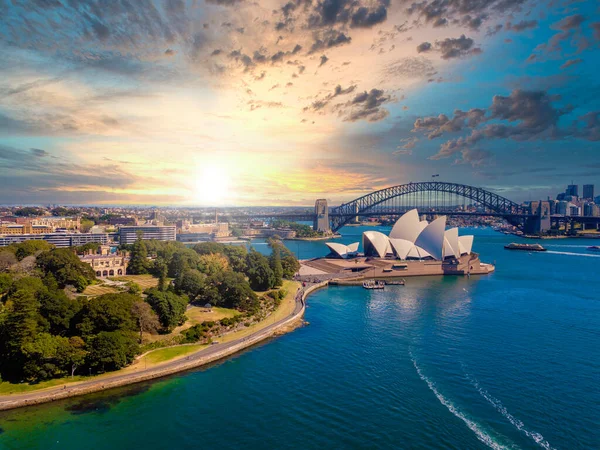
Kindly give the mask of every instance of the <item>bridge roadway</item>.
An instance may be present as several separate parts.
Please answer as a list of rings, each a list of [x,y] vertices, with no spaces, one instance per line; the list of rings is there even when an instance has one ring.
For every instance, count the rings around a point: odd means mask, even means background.
[[[224,213],[218,219],[233,220],[272,219],[295,220],[301,220],[312,221],[317,215],[310,213],[302,213],[286,213],[282,214],[274,213],[265,213],[246,215],[238,214],[232,215]],[[453,211],[424,211],[419,214],[426,215],[466,216],[480,216],[503,217],[511,216],[517,218],[525,218],[534,217],[530,214],[511,214],[492,212],[475,212]],[[349,215],[332,213],[328,214],[330,218],[339,217],[352,217],[361,216],[365,217],[380,216],[400,216],[408,210],[396,211],[385,210],[383,211],[374,211],[353,213]]]

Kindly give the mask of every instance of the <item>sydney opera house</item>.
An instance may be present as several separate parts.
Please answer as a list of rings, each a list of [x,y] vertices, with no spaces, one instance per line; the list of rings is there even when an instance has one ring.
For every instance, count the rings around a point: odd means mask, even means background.
[[[378,231],[370,231],[364,232],[362,237],[363,251],[365,256],[384,258],[394,258],[402,260],[435,260],[442,261],[448,258],[458,258],[463,255],[472,253],[473,235],[458,236],[458,228],[453,228],[446,230],[446,216],[440,217],[430,223],[425,220],[420,221],[417,209],[412,209],[399,218],[388,236]],[[344,259],[358,255],[359,242],[347,246],[339,243],[325,243],[331,251],[332,256],[336,256]]]
[[[330,251],[329,256],[302,261],[302,273],[309,275],[317,275],[332,280],[336,278],[345,279],[400,277],[422,275],[466,275],[491,273],[494,269],[493,265],[480,262],[478,254],[472,251],[473,235],[459,236],[458,228],[446,229],[446,217],[442,216],[430,222],[420,219],[417,209],[412,209],[399,218],[388,235],[374,230],[365,231],[362,236],[362,253],[359,253],[359,241],[348,245],[332,242],[325,243]]]

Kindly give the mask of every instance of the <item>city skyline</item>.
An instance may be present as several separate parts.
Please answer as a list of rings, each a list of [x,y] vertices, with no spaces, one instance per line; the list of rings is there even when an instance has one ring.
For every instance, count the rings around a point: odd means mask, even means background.
[[[600,55],[600,20],[592,3],[557,2],[538,4],[517,0],[458,6],[403,2],[263,2],[259,4],[228,0],[116,3],[52,1],[10,2],[0,0],[0,171],[3,181],[0,204],[312,205],[317,197],[337,204],[387,186],[428,179],[439,172],[440,179],[485,187],[515,201],[554,198],[568,183],[599,185],[600,88],[595,71]]]

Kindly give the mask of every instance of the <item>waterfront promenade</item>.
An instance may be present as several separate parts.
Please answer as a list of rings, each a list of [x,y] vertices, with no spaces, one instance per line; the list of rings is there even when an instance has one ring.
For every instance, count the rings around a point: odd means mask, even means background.
[[[306,297],[313,291],[327,285],[326,281],[299,288],[294,299],[295,303],[294,310],[288,316],[249,335],[226,343],[215,344],[184,357],[163,363],[154,367],[124,374],[115,373],[101,376],[87,381],[78,382],[27,393],[0,396],[0,411],[29,406],[92,393],[159,378],[198,367],[224,358],[256,344],[281,332],[301,319],[305,311]]]

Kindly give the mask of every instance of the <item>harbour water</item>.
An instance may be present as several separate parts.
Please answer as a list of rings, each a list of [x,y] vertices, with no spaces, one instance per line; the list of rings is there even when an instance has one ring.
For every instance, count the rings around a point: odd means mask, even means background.
[[[309,296],[306,320],[311,324],[210,367],[146,384],[92,396],[0,414],[0,449],[218,448],[222,449],[327,448],[446,448],[467,449],[538,448],[585,449],[600,448],[600,254],[585,251],[594,241],[568,239],[542,242],[548,253],[509,252],[502,247],[516,238],[478,228],[474,246],[484,262],[496,263],[496,273],[480,277],[429,277],[408,279],[406,285],[371,291],[355,287],[329,287]],[[303,259],[327,253],[322,242],[292,242],[286,244]],[[348,243],[359,240],[363,227],[344,229],[340,242]],[[256,241],[256,248],[267,247]]]

